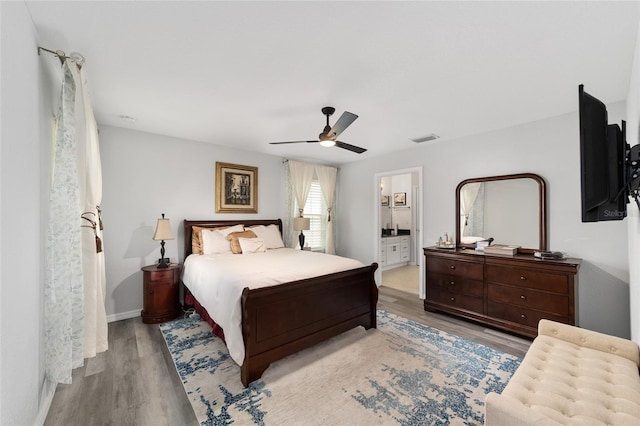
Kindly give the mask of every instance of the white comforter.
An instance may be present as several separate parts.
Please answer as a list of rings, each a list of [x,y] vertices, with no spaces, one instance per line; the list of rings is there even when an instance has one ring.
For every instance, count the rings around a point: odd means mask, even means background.
[[[245,355],[245,351],[241,328],[241,294],[245,287],[254,289],[357,268],[365,265],[357,260],[336,256],[286,248],[268,250],[264,253],[243,254],[189,255],[184,263],[183,274],[183,282],[193,295],[208,312],[212,319],[223,328],[227,346],[231,357],[238,365],[242,365]]]

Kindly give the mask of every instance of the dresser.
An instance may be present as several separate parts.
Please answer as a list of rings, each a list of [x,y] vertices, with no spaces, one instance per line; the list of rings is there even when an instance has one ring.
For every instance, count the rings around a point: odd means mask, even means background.
[[[398,236],[393,236],[381,237],[380,244],[379,263],[382,269],[387,268],[395,267],[403,264],[407,264],[410,260],[410,235],[402,235]]]
[[[426,297],[424,301],[424,309],[430,311],[442,311],[528,337],[536,337],[538,321],[543,318],[573,325],[577,324],[577,274],[581,259],[569,259],[558,261],[540,260],[529,254],[518,254],[514,256],[485,255],[472,249],[449,250],[430,247],[424,249],[426,264]]]

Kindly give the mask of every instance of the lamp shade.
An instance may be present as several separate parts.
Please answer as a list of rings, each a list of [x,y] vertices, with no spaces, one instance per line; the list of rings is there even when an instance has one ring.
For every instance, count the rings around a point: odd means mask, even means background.
[[[170,226],[170,222],[168,218],[162,218],[157,220],[157,225],[153,236],[153,240],[173,240],[174,238]]]
[[[295,217],[294,219],[293,226],[294,230],[298,231],[305,230],[309,230],[310,228],[310,218],[299,217]]]

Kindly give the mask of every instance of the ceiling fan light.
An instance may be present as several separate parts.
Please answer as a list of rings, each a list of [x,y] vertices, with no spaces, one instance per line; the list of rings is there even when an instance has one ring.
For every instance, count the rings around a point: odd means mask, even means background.
[[[328,139],[326,140],[320,140],[319,142],[321,146],[326,147],[332,147],[336,145],[336,142],[333,140]]]

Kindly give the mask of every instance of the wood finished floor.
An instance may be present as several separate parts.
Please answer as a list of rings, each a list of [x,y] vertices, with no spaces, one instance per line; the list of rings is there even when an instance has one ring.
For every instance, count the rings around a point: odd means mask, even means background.
[[[59,384],[56,391],[44,426],[73,425],[154,425],[189,426],[198,424],[158,326],[144,324],[139,317],[109,324],[109,351],[85,361],[85,366],[73,371],[73,384],[67,385]],[[378,307],[384,310],[520,357],[524,355],[530,345],[529,341],[449,316],[424,311],[421,300],[415,295],[383,286],[380,290]]]

